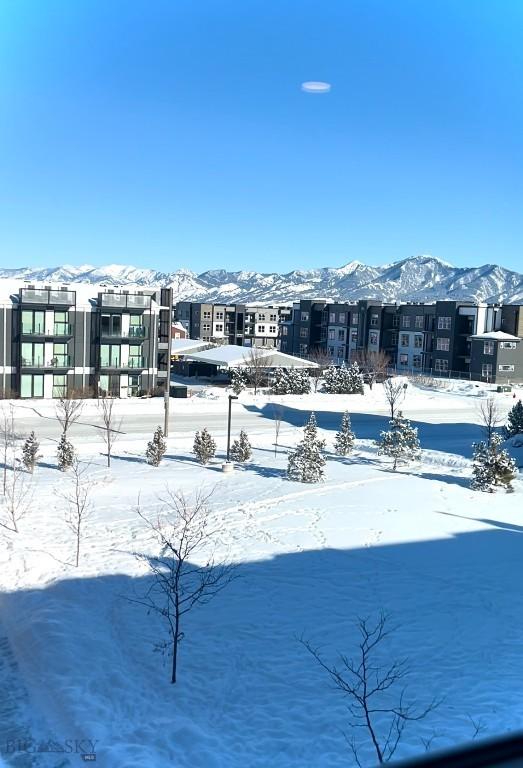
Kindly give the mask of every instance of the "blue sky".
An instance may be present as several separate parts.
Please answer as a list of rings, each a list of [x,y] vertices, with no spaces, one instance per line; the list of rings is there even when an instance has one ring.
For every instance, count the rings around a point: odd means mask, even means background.
[[[126,263],[169,270],[184,266],[199,272],[211,268],[280,270],[342,264],[354,258],[375,265],[427,252],[461,266],[494,262],[523,271],[523,47],[521,43],[523,4],[518,0],[327,0],[19,0],[0,4],[0,266]],[[315,96],[299,90],[304,80],[324,80],[333,84],[330,93]]]

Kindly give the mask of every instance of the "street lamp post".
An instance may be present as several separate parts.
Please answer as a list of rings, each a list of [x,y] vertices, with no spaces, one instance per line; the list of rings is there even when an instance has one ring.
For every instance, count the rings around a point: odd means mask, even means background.
[[[231,411],[232,401],[238,399],[238,396],[234,395],[228,395],[228,420],[227,443],[227,453],[226,460],[229,464],[230,454],[230,445],[231,423]]]

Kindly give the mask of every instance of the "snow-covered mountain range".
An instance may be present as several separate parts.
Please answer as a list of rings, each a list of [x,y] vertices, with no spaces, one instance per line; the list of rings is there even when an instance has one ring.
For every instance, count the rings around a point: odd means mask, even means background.
[[[96,267],[90,265],[41,268],[0,269],[0,278],[36,281],[58,282],[65,284],[84,282],[109,286],[173,286],[176,300],[186,300],[237,303],[287,303],[300,298],[327,298],[331,300],[352,301],[365,298],[393,301],[432,301],[445,298],[484,301],[523,302],[523,275],[492,264],[471,268],[457,268],[433,256],[423,255],[376,267],[353,261],[339,268],[323,268],[291,271],[286,273],[264,273],[249,271],[210,270],[199,274],[183,269],[167,272],[129,266],[112,265]]]

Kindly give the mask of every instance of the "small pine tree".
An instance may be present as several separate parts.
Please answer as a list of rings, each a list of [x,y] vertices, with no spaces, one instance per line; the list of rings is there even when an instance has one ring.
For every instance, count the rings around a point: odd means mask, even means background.
[[[326,393],[331,394],[337,394],[339,387],[339,374],[338,370],[335,366],[331,364],[324,372],[324,380],[323,389]]]
[[[22,461],[25,467],[29,472],[33,473],[38,459],[39,443],[35,435],[34,431],[32,431],[24,444],[22,451]]]
[[[308,369],[294,369],[295,379],[295,394],[306,394],[310,393],[311,387],[310,377]]]
[[[364,394],[363,376],[361,372],[357,361],[354,361],[349,367],[348,371],[350,384],[350,392],[353,394]]]
[[[231,382],[231,386],[235,394],[238,395],[246,388],[248,382],[246,373],[243,369],[239,368],[232,368],[230,378]]]
[[[287,474],[289,479],[309,483],[315,483],[319,482],[323,479],[324,473],[325,459],[323,455],[323,449],[325,446],[325,441],[318,438],[317,431],[317,423],[314,413],[311,413],[308,423],[304,426],[304,436],[293,451],[289,453]]]
[[[481,442],[474,444],[474,448],[471,487],[475,490],[494,492],[497,487],[502,487],[508,491],[512,491],[512,482],[516,476],[517,469],[516,464],[507,451],[501,447],[503,438],[495,432],[491,437],[490,442]]]
[[[346,411],[343,415],[341,423],[340,431],[336,433],[334,447],[337,454],[341,456],[347,456],[352,452],[354,445],[355,435],[352,431],[351,426],[350,414]]]
[[[239,438],[233,442],[230,452],[231,458],[238,463],[243,463],[249,460],[252,454],[252,449],[247,435],[243,429],[240,432]]]
[[[505,427],[505,437],[508,438],[513,437],[519,434],[523,434],[523,404],[520,398],[511,409],[508,414],[507,424]]]
[[[280,366],[274,371],[271,389],[272,389],[273,394],[280,395],[287,394],[288,383],[286,373]]]
[[[57,447],[57,454],[58,466],[61,471],[65,471],[72,466],[75,458],[75,453],[73,445],[69,441],[65,432],[63,432]]]
[[[195,435],[193,447],[193,452],[200,462],[205,465],[215,456],[216,450],[216,443],[206,428],[204,428],[201,432],[197,431]]]
[[[155,431],[152,440],[148,442],[146,452],[146,460],[149,465],[157,467],[159,466],[166,451],[167,447],[161,426],[158,426]]]
[[[420,445],[418,437],[418,429],[412,427],[409,420],[403,417],[400,411],[390,422],[390,430],[381,432],[380,437],[376,442],[378,449],[378,455],[386,455],[393,459],[393,469],[396,470],[398,462],[406,463],[419,457],[420,453]]]

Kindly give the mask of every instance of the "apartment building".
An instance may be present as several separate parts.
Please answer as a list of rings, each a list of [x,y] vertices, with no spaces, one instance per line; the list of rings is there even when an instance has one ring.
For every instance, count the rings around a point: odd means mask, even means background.
[[[178,302],[175,309],[176,320],[184,327],[191,338],[217,343],[224,343],[242,346],[250,346],[277,347],[279,343],[279,327],[281,318],[287,314],[285,308],[274,306],[250,306],[242,304],[231,305],[193,302]]]
[[[349,361],[366,352],[384,352],[399,372],[427,372],[438,375],[461,375],[479,380],[500,381],[523,380],[518,355],[523,346],[514,339],[523,339],[523,319],[519,305],[498,305],[461,301],[438,301],[432,304],[411,302],[393,304],[363,299],[355,303],[335,303],[324,301],[302,300],[293,304],[292,315],[281,324],[281,351],[305,357],[318,348],[324,350],[336,365]],[[484,360],[480,354],[476,337],[497,331],[511,335],[511,339],[500,339],[494,357]],[[487,350],[495,339],[488,339]]]
[[[94,291],[91,285],[59,286],[25,284],[6,291],[0,300],[0,389],[2,397],[60,397],[72,391],[87,395],[100,392],[119,397],[137,396],[146,393],[164,391],[167,383],[172,305],[172,290],[166,289],[136,291],[111,289]]]

